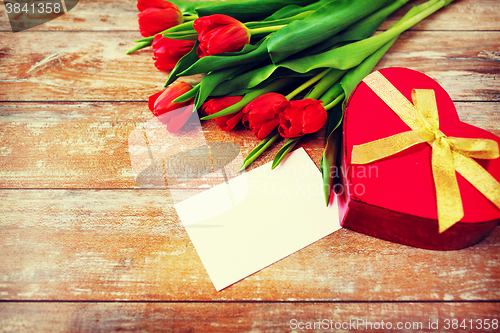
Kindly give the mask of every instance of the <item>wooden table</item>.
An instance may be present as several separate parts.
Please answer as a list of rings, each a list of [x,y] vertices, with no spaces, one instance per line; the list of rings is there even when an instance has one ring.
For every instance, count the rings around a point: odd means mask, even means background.
[[[380,240],[347,230],[341,230],[220,292],[216,291],[177,216],[166,190],[139,188],[135,182],[130,162],[127,139],[134,129],[153,117],[147,107],[147,98],[162,87],[168,74],[154,69],[149,49],[125,56],[133,40],[139,38],[134,0],[81,0],[71,12],[55,20],[24,32],[11,33],[3,5],[0,20],[0,259],[0,331],[5,332],[102,332],[116,330],[127,331],[270,332],[299,331],[298,322],[311,323],[324,319],[350,332],[357,320],[371,321],[381,329],[381,322],[408,325],[422,323],[422,332],[444,331],[447,320],[466,321],[469,329],[457,328],[446,331],[470,331],[470,320],[500,320],[500,228],[480,244],[460,251],[440,252],[417,249]],[[421,71],[437,80],[450,93],[462,120],[500,135],[500,2],[496,0],[458,0],[403,34],[376,67],[402,66]],[[229,141],[237,143],[245,156],[257,142],[248,131],[222,132],[210,121],[203,124],[208,141]],[[323,139],[321,134],[304,141],[303,146],[315,162],[319,162]],[[407,5],[382,26],[386,29],[407,11]],[[276,147],[256,164],[268,162],[276,151]],[[440,330],[429,330],[429,323],[437,320]]]

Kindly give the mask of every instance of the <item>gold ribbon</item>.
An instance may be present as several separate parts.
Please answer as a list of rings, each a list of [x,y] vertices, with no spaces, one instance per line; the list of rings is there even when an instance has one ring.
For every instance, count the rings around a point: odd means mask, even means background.
[[[488,139],[479,139],[448,137],[439,130],[439,118],[434,89],[413,89],[412,94],[413,104],[400,93],[381,73],[377,71],[369,75],[363,80],[412,130],[353,147],[351,164],[367,164],[393,155],[417,144],[427,142],[432,148],[432,170],[436,192],[437,209],[440,233],[444,231],[463,218],[464,214],[461,198],[455,171],[458,172],[489,200],[500,209],[500,183],[473,159],[495,159],[499,157],[499,147],[496,141]]]

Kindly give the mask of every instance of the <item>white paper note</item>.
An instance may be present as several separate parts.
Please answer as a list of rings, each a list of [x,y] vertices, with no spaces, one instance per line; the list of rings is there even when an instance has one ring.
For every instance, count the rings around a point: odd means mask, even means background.
[[[303,149],[299,149],[294,152],[277,168],[271,171],[271,162],[175,205],[177,212],[187,231],[215,287],[219,291],[328,235],[340,228],[336,201],[326,208],[322,185],[321,173]]]

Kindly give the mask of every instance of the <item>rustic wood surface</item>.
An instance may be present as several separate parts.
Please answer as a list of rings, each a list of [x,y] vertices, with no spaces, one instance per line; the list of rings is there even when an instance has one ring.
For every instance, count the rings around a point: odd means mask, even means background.
[[[392,331],[387,328],[367,327],[367,323],[391,323],[394,331],[435,332],[491,332],[499,330],[478,328],[480,322],[500,320],[500,228],[480,244],[460,251],[440,252],[423,250],[383,241],[347,230],[341,230],[220,292],[216,292],[175,211],[172,197],[188,197],[200,191],[193,188],[180,187],[168,191],[160,186],[140,187],[135,181],[130,159],[129,135],[153,118],[147,107],[147,97],[161,88],[168,74],[154,69],[149,48],[126,56],[132,40],[139,37],[134,0],[81,0],[72,11],[52,21],[24,32],[11,33],[4,5],[0,7],[0,332],[154,332],[158,331],[235,332],[272,332],[299,331],[325,318],[329,330],[313,327],[310,331],[351,331],[360,330]],[[376,67],[402,66],[421,71],[437,80],[451,95],[461,120],[500,135],[500,2],[496,0],[458,0],[403,34]],[[208,141],[234,142],[247,154],[257,142],[252,134],[242,129],[229,133],[221,132],[214,122],[204,122],[203,129]],[[303,146],[316,163],[320,161],[324,132],[303,141]],[[381,29],[386,29],[406,12],[408,5],[388,19]],[[465,326],[445,329],[447,320],[465,321]],[[270,161],[277,147],[258,160],[257,165]],[[410,329],[396,330],[396,323],[412,325]],[[200,77],[189,77],[188,82],[196,82]],[[429,325],[438,321],[439,330]]]

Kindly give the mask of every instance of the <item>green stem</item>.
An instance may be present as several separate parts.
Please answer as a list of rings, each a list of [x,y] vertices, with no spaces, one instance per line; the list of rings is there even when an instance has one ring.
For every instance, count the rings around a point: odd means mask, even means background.
[[[272,170],[278,166],[284,159],[289,153],[303,137],[304,136],[299,136],[301,137],[292,138],[287,141],[280,149],[277,154],[276,154],[271,167]]]
[[[310,79],[294,90],[286,96],[285,96],[289,101],[293,98],[298,94],[310,86],[318,81],[326,75],[331,71],[334,69],[330,68],[326,70],[317,75]]]
[[[344,99],[345,95],[343,92],[341,95],[336,98],[330,103],[324,107],[326,111],[327,111],[333,108],[334,107]]]
[[[342,87],[341,82],[337,82],[337,83],[330,87],[327,91],[323,93],[319,99],[323,102],[323,105],[327,105],[337,98],[339,96],[344,92],[343,85]]]
[[[184,22],[193,21],[199,18],[198,15],[184,15],[183,18],[184,18]]]
[[[195,32],[192,25],[193,23],[192,21],[188,21],[158,33],[153,36],[147,37],[133,41],[136,42],[147,42],[147,41],[151,43],[156,35],[162,34],[166,34],[176,32],[180,32],[191,31]]]
[[[249,29],[251,35],[261,34],[265,34],[270,33],[277,31],[286,26],[287,25],[278,25],[276,26],[265,27],[259,28]]]
[[[342,70],[333,70],[323,77],[316,85],[306,96],[306,98],[314,99],[318,99],[335,84],[339,81],[346,71]]]
[[[246,94],[241,101],[233,105],[214,114],[207,116],[201,118],[201,120],[206,120],[215,118],[239,112],[249,103],[258,97],[264,94],[278,90],[282,88],[293,81],[286,77],[274,81],[265,87],[251,92]]]
[[[238,172],[240,172],[244,170],[256,159],[273,143],[280,137],[279,133],[275,130],[265,138],[248,154],[240,168],[239,167]]]
[[[151,45],[151,42],[143,42],[136,45],[126,52],[126,54],[130,54],[136,51],[145,47],[147,47]]]

